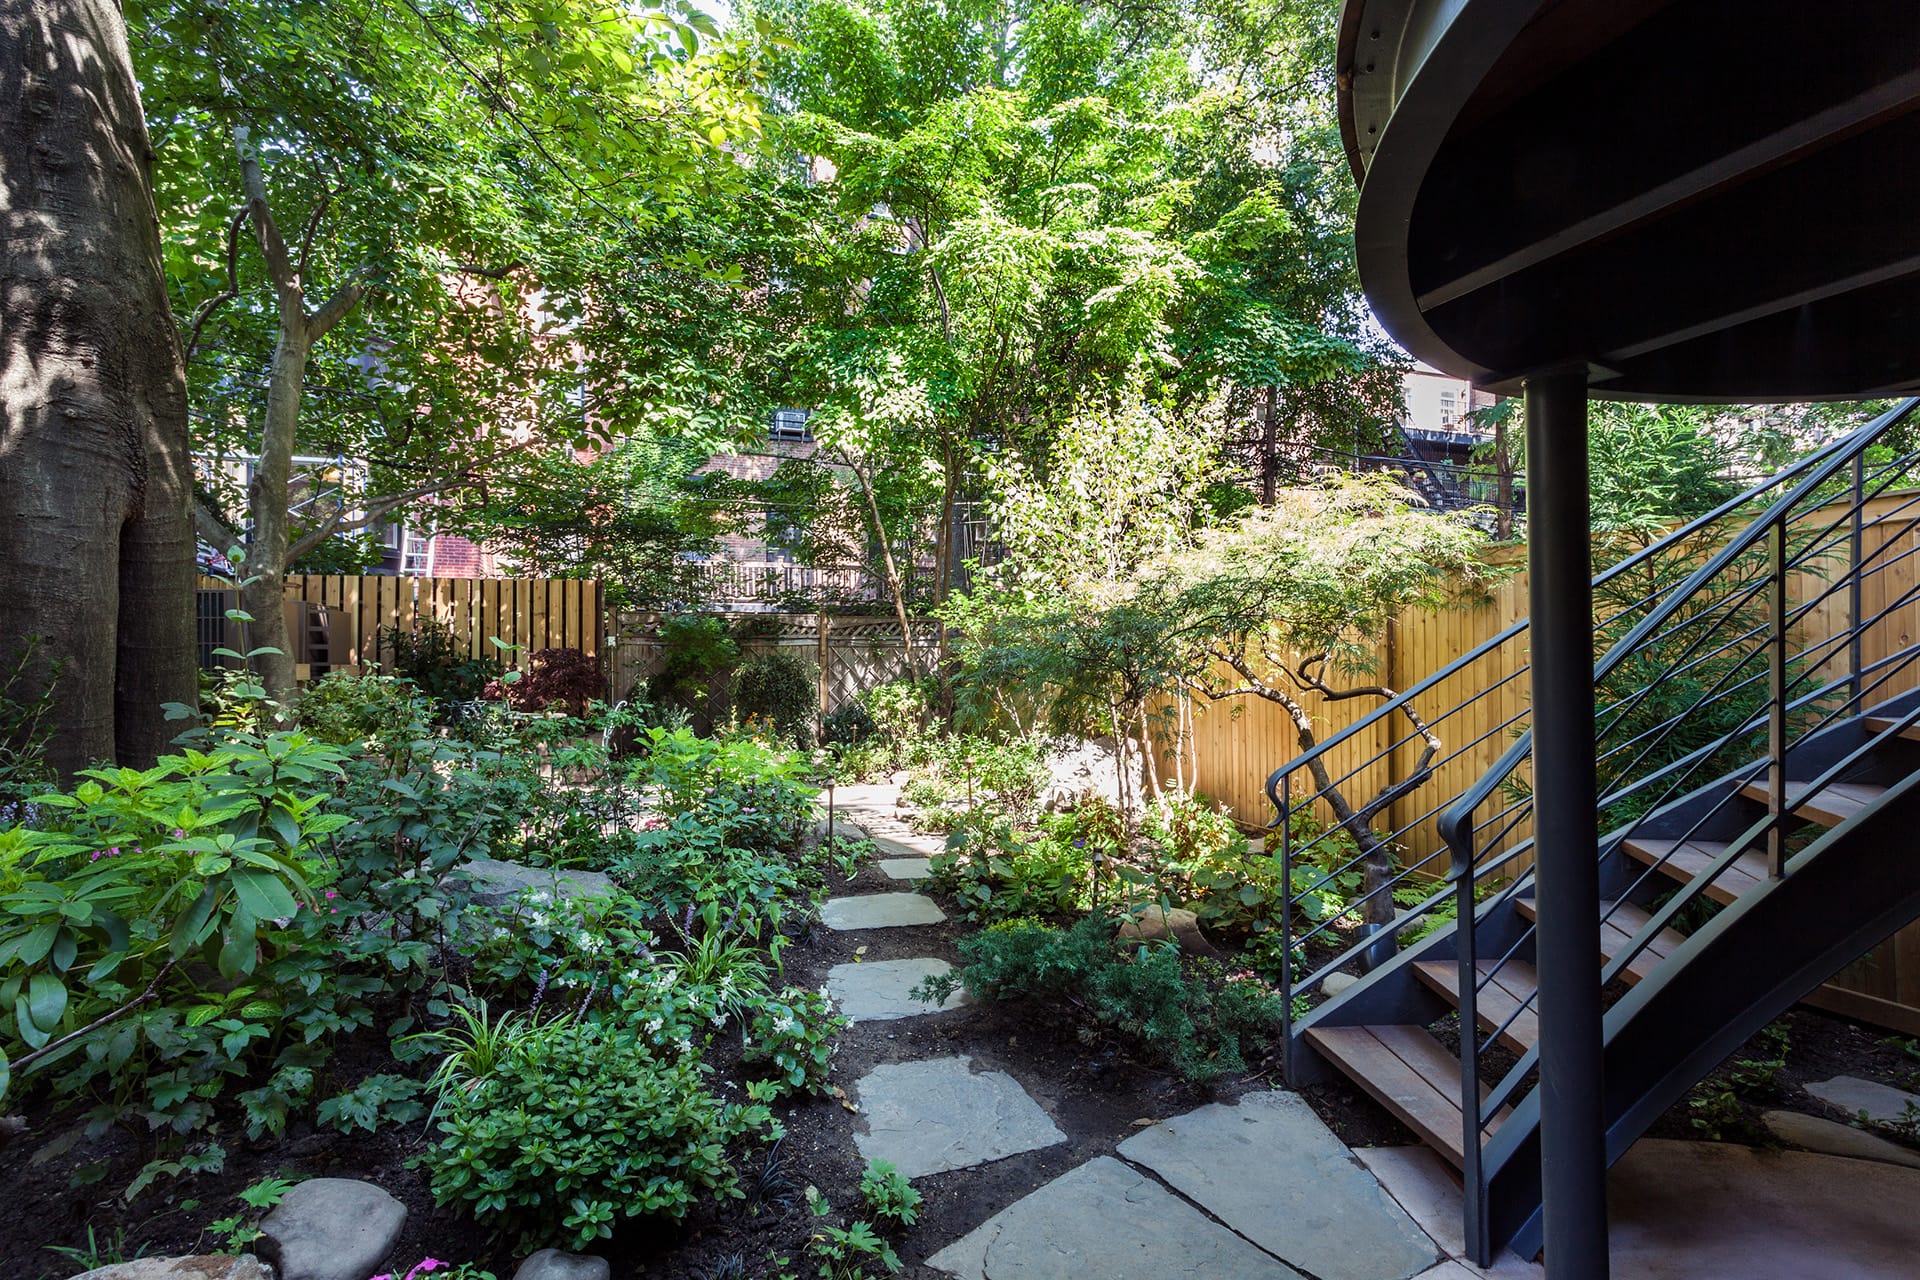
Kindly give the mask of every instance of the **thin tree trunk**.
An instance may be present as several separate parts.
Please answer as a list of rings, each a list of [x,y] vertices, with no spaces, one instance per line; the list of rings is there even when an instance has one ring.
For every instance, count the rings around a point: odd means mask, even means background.
[[[0,379],[0,625],[0,653],[10,656],[39,637],[29,681],[42,688],[60,660],[48,761],[63,777],[101,758],[143,766],[165,749],[179,728],[165,722],[162,702],[194,703],[193,535],[184,376],[179,341],[167,302],[157,218],[149,182],[151,152],[119,7],[110,0],[11,0],[0,7]]]
[[[232,130],[247,201],[245,207],[275,293],[279,328],[270,370],[265,418],[249,494],[251,528],[246,579],[241,592],[242,606],[252,617],[252,664],[269,697],[285,705],[295,690],[295,666],[286,631],[283,582],[289,560],[291,475],[307,360],[315,343],[357,306],[366,289],[364,269],[351,274],[318,308],[310,312],[306,303],[306,245],[296,261],[280,232],[269,202],[264,175],[245,125]],[[316,225],[321,212],[317,209],[309,225]]]

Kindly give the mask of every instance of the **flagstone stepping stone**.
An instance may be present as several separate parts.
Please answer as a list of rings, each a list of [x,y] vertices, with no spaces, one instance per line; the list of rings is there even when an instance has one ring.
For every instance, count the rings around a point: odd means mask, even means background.
[[[283,1280],[362,1280],[378,1271],[399,1238],[407,1217],[406,1206],[378,1186],[362,1181],[334,1178],[313,1178],[295,1185],[262,1222],[257,1250]]]
[[[1066,1136],[1010,1075],[999,1071],[974,1072],[970,1057],[960,1056],[877,1066],[855,1086],[867,1131],[854,1137],[863,1158],[888,1160],[907,1178],[961,1169],[1067,1141]]]
[[[901,892],[876,894],[830,899],[822,906],[821,921],[830,930],[847,931],[942,923],[947,917],[932,899],[918,894]]]
[[[1882,1122],[1903,1120],[1909,1105],[1920,1107],[1920,1096],[1860,1078],[1843,1075],[1805,1086],[1809,1093],[1853,1115],[1864,1112],[1873,1120]]]
[[[955,1008],[971,1001],[965,992],[958,988],[939,1006],[912,998],[909,992],[929,976],[944,976],[953,970],[947,961],[935,958],[917,959],[912,958],[841,964],[831,968],[827,980],[828,991],[840,1012],[859,1021],[893,1020]]]
[[[931,873],[929,859],[915,857],[883,859],[876,864],[886,875],[894,879],[905,880],[922,880],[930,877]]]
[[[1297,1094],[1275,1091],[1244,1096],[1234,1105],[1208,1105],[1145,1129],[1118,1145],[1119,1156],[1151,1170],[1180,1193],[1260,1247],[1323,1280],[1404,1280],[1432,1267],[1441,1255],[1430,1239]]]
[[[1795,1112],[1773,1110],[1763,1113],[1762,1121],[1771,1134],[1784,1143],[1818,1153],[1877,1161],[1920,1169],[1920,1154],[1850,1125]]]
[[[967,1280],[1165,1280],[1171,1276],[1210,1280],[1303,1280],[1300,1273],[1263,1252],[1119,1160],[1101,1156],[1042,1186],[927,1260],[930,1266]]]
[[[926,859],[945,851],[945,838],[910,836],[894,837],[874,836],[873,840],[878,852],[888,857]]]

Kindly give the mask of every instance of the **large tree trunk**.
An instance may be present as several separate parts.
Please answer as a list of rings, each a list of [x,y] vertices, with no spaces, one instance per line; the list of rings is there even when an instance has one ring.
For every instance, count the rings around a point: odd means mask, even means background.
[[[114,0],[4,0],[0,5],[0,391],[0,649],[13,654],[40,636],[35,681],[47,680],[49,660],[64,660],[53,713],[50,762],[63,776],[100,758],[147,765],[178,731],[164,720],[162,702],[195,702],[193,534],[184,378],[179,341],[168,307],[157,219],[148,177],[151,153],[120,11]]]

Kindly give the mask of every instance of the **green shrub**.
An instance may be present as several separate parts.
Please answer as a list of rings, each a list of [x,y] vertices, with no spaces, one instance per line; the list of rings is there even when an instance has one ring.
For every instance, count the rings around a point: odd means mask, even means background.
[[[930,720],[931,708],[926,683],[908,678],[871,687],[860,695],[860,701],[874,727],[876,737],[887,749],[886,766],[891,769],[899,769],[916,762],[915,755]]]
[[[917,776],[903,789],[902,798],[921,807],[957,807],[986,809],[1024,825],[1038,817],[1038,802],[1049,780],[1046,741],[1031,736],[1002,740],[976,735],[949,735],[926,740],[926,760]]]
[[[856,700],[835,708],[822,719],[822,743],[829,746],[856,747],[867,743],[878,735],[878,727],[866,707]]]
[[[340,769],[340,752],[300,734],[232,735],[213,750],[164,757],[151,769],[86,770],[72,791],[36,797],[37,827],[0,830],[0,1040],[35,1071],[65,1062],[62,1091],[104,1086],[115,1110],[138,1109],[153,1126],[186,1131],[203,1124],[227,1081],[245,1072],[238,1062],[275,1037],[288,1010],[273,995],[274,965],[297,949],[301,929],[314,925],[325,900],[314,881],[324,871],[317,845],[349,820],[323,810]],[[97,1030],[67,1040],[68,1034],[104,1019]],[[7,1084],[6,1056],[0,1054],[0,1093]],[[113,1020],[107,1015],[136,1008],[137,1016]]]
[[[836,1013],[826,994],[790,986],[776,998],[765,999],[756,1006],[746,1029],[745,1063],[768,1065],[778,1094],[801,1092],[827,1093],[827,1079],[835,1049],[834,1038],[850,1021]]]
[[[332,671],[307,687],[298,700],[297,713],[301,727],[318,740],[344,746],[361,743],[369,739],[397,740],[406,735],[424,736],[431,716],[430,709],[420,701],[410,683],[398,677],[373,674],[358,675],[345,671]]]
[[[728,839],[755,848],[791,848],[797,845],[817,791],[809,762],[799,754],[774,748],[746,734],[702,739],[686,729],[653,729],[642,735],[646,756],[632,767],[632,782],[652,790],[660,810],[671,817],[694,815],[706,824],[725,826]]]
[[[1025,920],[1000,923],[960,941],[963,964],[954,974],[922,984],[923,996],[942,999],[956,980],[979,998],[1038,997],[1071,1000],[1088,1010],[1096,1022],[1133,1039],[1190,1080],[1204,1081],[1246,1070],[1245,1049],[1266,1039],[1280,1024],[1282,1001],[1258,982],[1226,978],[1219,966],[1195,961],[1188,973],[1172,944],[1117,947],[1113,921],[1090,915],[1065,930]]]
[[[947,850],[930,861],[930,885],[954,896],[965,920],[987,923],[1021,917],[1061,917],[1090,905],[1092,861],[1086,845],[1049,834],[1018,833],[1007,820],[978,814],[949,837]]]
[[[741,1141],[773,1134],[777,1128],[766,1106],[724,1104],[707,1088],[705,1070],[692,1053],[669,1060],[655,1055],[633,1028],[606,1022],[579,1022],[548,1029],[511,1047],[490,1075],[442,1097],[437,1140],[419,1157],[438,1205],[460,1209],[497,1235],[510,1236],[522,1251],[545,1245],[580,1251],[626,1223],[653,1216],[681,1219],[706,1198],[739,1198],[742,1193],[729,1149]]]
[[[813,725],[818,709],[817,676],[811,663],[793,654],[777,651],[754,656],[739,668],[734,679],[734,710],[743,725],[760,721],[771,725],[776,736],[805,750],[813,748]]]
[[[443,708],[445,704],[474,701],[482,697],[489,682],[501,676],[504,666],[493,658],[469,656],[447,626],[427,619],[408,631],[395,626],[381,628],[377,633],[379,646],[393,651],[393,673],[412,682],[421,694]]]

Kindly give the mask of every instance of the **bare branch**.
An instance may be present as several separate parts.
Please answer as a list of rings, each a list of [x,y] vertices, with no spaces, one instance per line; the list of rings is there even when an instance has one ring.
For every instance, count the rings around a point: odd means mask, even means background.
[[[499,280],[526,266],[522,259],[515,259],[499,267],[491,268],[469,263],[453,263],[453,270],[461,274],[495,280]]]
[[[86,1025],[55,1040],[36,1050],[14,1059],[12,1066],[14,1070],[19,1071],[124,1016],[155,997],[163,981],[174,967],[175,962],[169,959],[156,974],[144,992]]]
[[[215,311],[238,295],[237,268],[240,230],[249,218],[249,207],[244,205],[234,213],[228,225],[225,257],[226,285],[220,292],[203,301],[193,314],[184,354],[185,362],[192,363],[205,324]]]
[[[208,506],[196,497],[192,504],[192,513],[197,537],[217,551],[223,551],[238,541],[238,534]]]
[[[457,487],[472,480],[471,472],[463,471],[397,494],[388,495],[367,502],[358,514],[349,519],[344,508],[335,510],[327,519],[289,543],[287,558],[289,564],[315,549],[328,538],[342,532],[350,532],[368,527],[392,511],[411,502]]]
[[[323,336],[352,310],[364,296],[374,271],[371,264],[364,264],[353,272],[311,316],[307,323],[308,339],[316,341]]]
[[[334,195],[334,189],[330,185],[323,187],[321,194],[310,213],[303,230],[297,262],[297,271],[303,282],[306,278],[312,243],[320,223]]]
[[[271,279],[285,301],[288,294],[298,297],[299,283],[287,247],[271,211],[257,153],[250,143],[250,131],[246,125],[234,125],[232,132],[239,159],[248,212]]]

